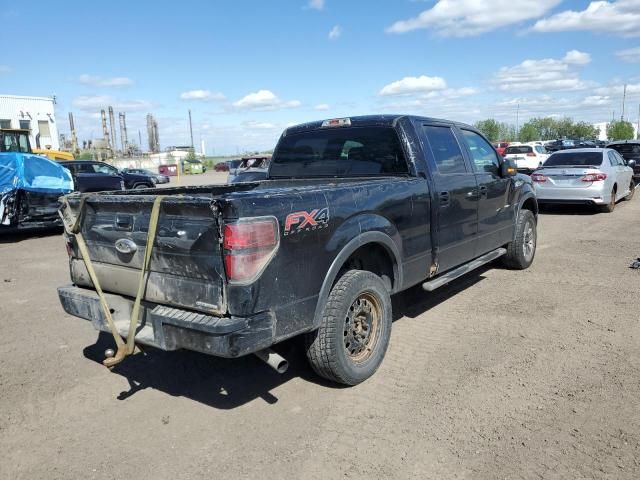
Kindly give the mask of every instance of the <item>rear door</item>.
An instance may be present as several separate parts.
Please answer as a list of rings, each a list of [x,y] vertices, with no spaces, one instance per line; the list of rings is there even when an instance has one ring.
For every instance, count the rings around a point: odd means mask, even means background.
[[[432,228],[438,228],[437,240],[438,244],[437,256],[440,273],[466,262],[474,258],[476,249],[478,190],[475,176],[470,166],[465,159],[460,145],[451,127],[447,125],[431,124],[423,124],[422,129],[423,146],[436,188],[436,195],[439,207],[437,220],[432,222]]]
[[[461,133],[474,170],[479,192],[478,211],[478,236],[476,256],[482,255],[511,241],[513,234],[515,209],[510,205],[512,182],[510,177],[506,178],[500,177],[501,162],[497,154],[490,144],[479,134],[471,130],[461,129]]]

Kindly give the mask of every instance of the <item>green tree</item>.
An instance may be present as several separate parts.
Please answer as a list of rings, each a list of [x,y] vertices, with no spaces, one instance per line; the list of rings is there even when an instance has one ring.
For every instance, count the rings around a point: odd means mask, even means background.
[[[620,140],[624,140],[633,139],[634,135],[634,130],[633,126],[630,122],[624,121],[615,121],[608,124],[607,129],[607,135],[608,139],[613,141]]]
[[[517,137],[516,129],[514,125],[509,124],[502,122],[504,123],[500,123],[500,130],[499,139],[509,142],[515,141]]]
[[[528,142],[536,140],[540,138],[538,131],[532,123],[528,122],[521,127],[519,134],[519,141],[524,142]]]
[[[598,128],[594,127],[592,124],[585,122],[578,122],[573,125],[573,132],[572,137],[579,139],[594,139],[598,138],[600,132]]]
[[[490,142],[495,142],[501,139],[500,134],[501,127],[499,122],[494,119],[486,119],[475,123],[474,127],[484,134]]]
[[[188,153],[189,154],[185,157],[185,161],[192,162],[196,162],[197,160],[197,158],[195,152],[193,148],[191,148]]]

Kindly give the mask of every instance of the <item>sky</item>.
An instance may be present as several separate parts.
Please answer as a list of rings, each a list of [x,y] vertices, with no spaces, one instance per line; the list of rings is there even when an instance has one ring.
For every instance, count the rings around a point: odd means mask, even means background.
[[[640,98],[640,0],[581,1],[569,0],[226,0],[166,2],[136,2],[113,0],[106,2],[53,1],[0,2],[0,41],[11,46],[0,59],[0,94],[56,96],[56,117],[61,133],[68,133],[67,112],[73,111],[80,140],[101,137],[100,109],[111,105],[117,113],[126,112],[130,139],[137,142],[140,129],[143,145],[147,145],[145,115],[152,112],[158,122],[161,147],[189,144],[188,109],[192,111],[195,146],[205,139],[207,154],[234,154],[239,151],[271,149],[286,126],[319,119],[381,113],[417,114],[472,123],[488,117],[515,124],[537,116],[566,116],[590,122],[604,122],[621,115],[623,84],[627,84],[626,118],[636,123]]]

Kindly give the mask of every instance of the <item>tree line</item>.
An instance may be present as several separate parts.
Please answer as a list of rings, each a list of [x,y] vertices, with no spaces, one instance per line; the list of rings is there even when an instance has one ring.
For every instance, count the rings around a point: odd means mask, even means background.
[[[591,140],[598,139],[600,130],[589,123],[581,121],[577,122],[567,117],[558,119],[550,117],[543,118],[532,118],[518,130],[513,125],[493,119],[488,119],[476,122],[474,126],[486,136],[491,142],[504,141],[510,142],[514,141],[527,142],[538,140],[552,140],[565,138]],[[633,125],[626,121],[615,121],[608,124],[606,133],[609,140],[620,140],[633,139],[634,133]]]

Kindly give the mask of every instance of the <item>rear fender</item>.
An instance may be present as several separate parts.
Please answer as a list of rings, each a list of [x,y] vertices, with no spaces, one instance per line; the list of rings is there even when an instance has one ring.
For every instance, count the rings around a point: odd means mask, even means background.
[[[326,247],[327,253],[338,252],[329,268],[319,294],[314,316],[313,329],[318,328],[322,318],[323,310],[333,286],[339,274],[345,263],[354,252],[363,246],[370,244],[378,244],[386,250],[393,262],[393,272],[392,293],[399,291],[402,284],[403,274],[401,258],[401,239],[396,229],[386,218],[376,215],[362,215],[350,219],[342,224],[332,237]],[[354,229],[359,232],[354,238]]]

